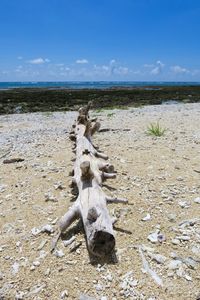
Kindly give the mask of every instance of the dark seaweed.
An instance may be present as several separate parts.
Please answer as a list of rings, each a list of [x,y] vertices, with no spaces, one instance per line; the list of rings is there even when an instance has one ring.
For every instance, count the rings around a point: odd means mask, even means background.
[[[66,89],[55,89],[33,88],[22,88],[6,90],[0,90],[0,114],[22,113],[35,112],[45,112],[77,110],[77,108],[91,100],[93,100],[94,106],[95,109],[104,108],[123,108],[127,106],[133,106],[137,107],[143,105],[155,105],[162,104],[162,102],[171,100],[178,101],[185,103],[194,103],[200,101],[200,86],[156,87],[136,88],[116,88],[100,90],[101,89],[82,89],[78,90]]]

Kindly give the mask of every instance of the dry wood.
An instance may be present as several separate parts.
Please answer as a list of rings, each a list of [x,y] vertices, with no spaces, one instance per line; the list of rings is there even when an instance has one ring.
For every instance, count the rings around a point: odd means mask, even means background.
[[[87,106],[79,109],[79,114],[76,122],[70,135],[70,138],[76,142],[76,158],[74,166],[74,174],[73,181],[76,185],[78,189],[78,197],[74,204],[60,220],[59,223],[60,233],[64,232],[76,218],[81,217],[84,227],[89,252],[97,256],[102,256],[111,252],[115,245],[115,241],[113,229],[113,220],[110,216],[107,207],[107,202],[123,203],[127,203],[126,199],[113,198],[106,196],[101,187],[103,180],[107,178],[115,178],[116,174],[112,165],[108,164],[99,158],[108,159],[107,155],[98,151],[94,146],[91,140],[92,136],[100,127],[100,123],[95,119],[93,123],[89,118],[89,114],[88,114],[91,104],[90,102]],[[59,235],[54,239],[53,249],[59,237],[59,236]]]
[[[9,164],[17,162],[22,162],[26,159],[18,158],[13,158],[4,160],[3,161],[4,164]]]

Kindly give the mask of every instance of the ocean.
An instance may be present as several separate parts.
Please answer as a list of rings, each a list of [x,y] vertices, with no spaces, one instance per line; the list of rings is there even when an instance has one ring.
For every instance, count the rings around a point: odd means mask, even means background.
[[[159,82],[146,81],[142,82],[132,81],[81,81],[59,82],[55,82],[57,81],[53,82],[0,82],[0,90],[10,89],[15,88],[53,88],[80,89],[103,89],[117,87],[129,88],[132,87],[138,87],[159,86],[159,87],[166,86],[199,86],[200,82],[163,82],[157,81]]]

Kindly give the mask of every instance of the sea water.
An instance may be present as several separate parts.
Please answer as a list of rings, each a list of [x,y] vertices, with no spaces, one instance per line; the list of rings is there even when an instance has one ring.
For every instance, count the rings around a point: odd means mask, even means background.
[[[105,89],[121,87],[125,88],[138,87],[143,87],[148,89],[149,86],[153,87],[153,86],[157,87],[172,86],[199,86],[200,82],[158,82],[146,81],[142,82],[132,81],[74,81],[60,82],[56,81],[56,82],[52,81],[54,82],[0,82],[0,90],[16,88],[53,88],[80,89]]]

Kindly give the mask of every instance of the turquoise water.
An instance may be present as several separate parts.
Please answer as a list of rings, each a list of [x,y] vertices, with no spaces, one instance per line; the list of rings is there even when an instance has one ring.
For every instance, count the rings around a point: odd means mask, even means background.
[[[75,81],[71,82],[0,82],[0,89],[22,88],[59,88],[80,89],[102,89],[116,87],[139,87],[158,86],[162,87],[163,86],[189,86],[193,85],[198,86],[200,85],[200,82],[149,82],[147,81],[143,82],[139,82],[133,81],[135,82],[127,81],[97,81],[91,82],[93,81],[86,82]]]

